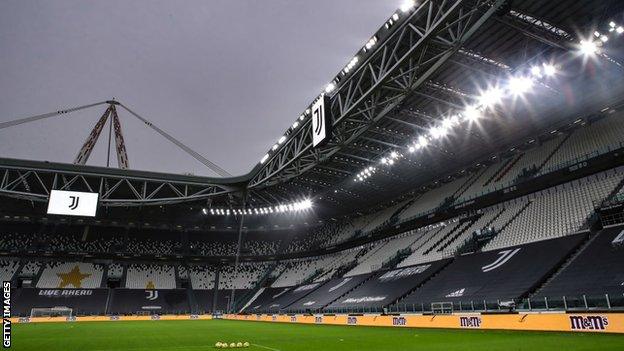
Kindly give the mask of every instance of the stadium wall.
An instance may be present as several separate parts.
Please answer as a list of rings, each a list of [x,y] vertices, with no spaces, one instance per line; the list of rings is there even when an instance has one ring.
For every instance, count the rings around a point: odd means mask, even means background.
[[[114,321],[136,321],[159,320],[208,320],[213,319],[212,315],[148,315],[144,316],[134,315],[129,316],[95,316],[73,317],[14,317],[10,318],[12,323],[43,323],[66,322],[91,322]]]
[[[248,321],[312,324],[393,327],[498,330],[584,332],[613,333],[624,333],[624,313],[581,313],[577,314],[556,312],[550,313],[487,314],[470,313],[446,315],[320,315],[223,315],[224,319]],[[110,321],[185,320],[208,320],[213,319],[212,315],[155,315],[151,316],[99,316],[66,318],[60,317],[10,318],[13,323],[84,322]]]
[[[296,315],[226,315],[225,319],[271,322],[313,324],[400,327],[466,329],[542,331],[562,331],[616,333],[624,333],[624,313],[581,313],[577,314],[563,313],[529,313],[507,314],[474,314],[432,315]]]

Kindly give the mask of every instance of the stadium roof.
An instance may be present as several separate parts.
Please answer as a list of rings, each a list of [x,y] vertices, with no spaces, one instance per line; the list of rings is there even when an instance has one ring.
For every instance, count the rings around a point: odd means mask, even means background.
[[[68,187],[92,182],[92,190],[101,179],[111,179],[109,185],[119,184],[103,203],[109,206],[190,202],[220,209],[262,208],[312,199],[321,218],[350,213],[394,201],[472,167],[514,147],[520,147],[542,135],[547,138],[551,130],[569,125],[573,121],[619,104],[618,97],[623,90],[620,60],[624,35],[619,39],[624,4],[620,1],[559,0],[549,1],[458,0],[409,2],[392,14],[343,68],[333,77],[328,77],[328,87],[310,100],[310,106],[322,93],[329,97],[331,132],[327,143],[313,148],[309,107],[293,118],[293,123],[262,160],[247,175],[234,178],[209,178],[4,159],[0,159],[0,171],[12,169],[17,180],[27,169],[48,171],[48,184],[60,174],[92,175],[93,179],[73,182]],[[36,191],[18,183],[3,183],[0,191],[11,196],[27,198]],[[579,42],[588,40],[602,46],[593,58],[579,54]],[[483,94],[497,92],[511,96],[495,96],[493,106],[484,106]],[[141,183],[157,191],[152,198],[147,198],[150,191],[141,191]],[[29,183],[37,183],[36,172],[30,172]],[[15,185],[19,191],[8,192],[7,184]],[[527,92],[511,91],[510,82],[516,90],[526,88]],[[472,113],[483,115],[476,121]],[[39,197],[45,197],[43,186]]]

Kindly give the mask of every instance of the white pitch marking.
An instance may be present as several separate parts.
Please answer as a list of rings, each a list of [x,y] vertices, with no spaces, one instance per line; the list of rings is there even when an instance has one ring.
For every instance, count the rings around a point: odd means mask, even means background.
[[[273,348],[270,347],[257,344],[251,343],[250,345],[256,346],[262,348],[274,351],[280,351],[279,349]]]

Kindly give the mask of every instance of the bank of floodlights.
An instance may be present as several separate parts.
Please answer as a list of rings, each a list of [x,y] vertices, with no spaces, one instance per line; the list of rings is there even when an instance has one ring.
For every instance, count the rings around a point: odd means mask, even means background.
[[[250,208],[231,209],[227,208],[218,208],[202,209],[202,213],[206,215],[207,214],[222,216],[237,215],[264,215],[276,213],[289,213],[300,212],[311,209],[314,205],[310,199],[306,199],[301,201],[273,206]]]

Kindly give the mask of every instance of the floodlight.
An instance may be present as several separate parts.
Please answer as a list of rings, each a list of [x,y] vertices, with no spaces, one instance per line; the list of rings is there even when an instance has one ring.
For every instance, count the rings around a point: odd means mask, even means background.
[[[269,158],[269,154],[265,154],[262,158],[260,162],[262,164]]]
[[[590,40],[581,40],[580,45],[580,51],[585,55],[594,55],[598,50],[597,44]]]
[[[413,0],[406,0],[401,4],[400,9],[403,12],[409,12],[415,5],[415,1]]]
[[[295,121],[292,126],[293,129],[297,128],[299,126],[299,122],[297,121]]]
[[[272,147],[273,152],[274,151],[278,148],[278,144],[274,144]]]
[[[307,199],[302,202],[302,208],[304,209],[308,209],[312,207],[312,201],[309,199]]]
[[[335,84],[333,83],[329,83],[325,88],[325,92],[328,93],[329,93],[335,89]]]
[[[381,159],[381,163],[383,164],[387,164],[388,163],[388,159],[384,157],[384,158]]]
[[[427,138],[425,136],[421,135],[418,140],[418,145],[422,148],[426,147],[427,146],[429,142]]]
[[[543,67],[544,74],[547,76],[552,76],[556,74],[556,69],[554,65],[550,64],[544,64]]]
[[[492,88],[482,94],[479,98],[479,104],[483,106],[484,107],[489,107],[495,104],[500,102],[503,96],[503,92],[501,89],[497,88]]]
[[[207,215],[207,209],[206,208],[202,208],[202,213],[205,215]]]
[[[447,134],[447,130],[444,127],[440,126],[435,126],[431,128],[430,127],[429,133],[433,139],[438,139],[445,136]]]
[[[530,90],[533,85],[533,80],[528,77],[519,76],[517,77],[512,77],[509,81],[509,89],[513,95],[520,95]]]
[[[474,106],[468,106],[464,109],[463,116],[466,120],[471,122],[475,121],[481,117],[481,112]]]
[[[624,31],[624,27],[620,26],[619,25],[616,29],[616,31],[618,34],[622,34]]]
[[[541,70],[539,66],[533,66],[531,69],[531,74],[537,77],[541,76]]]
[[[392,151],[390,155],[391,159],[392,157],[393,159],[398,157],[398,156],[397,152],[393,151]]]
[[[278,141],[278,144],[281,144],[285,142],[286,140],[286,136],[282,136]]]
[[[414,146],[410,146],[408,149],[410,153],[411,151],[411,153],[415,152],[415,147]]]

